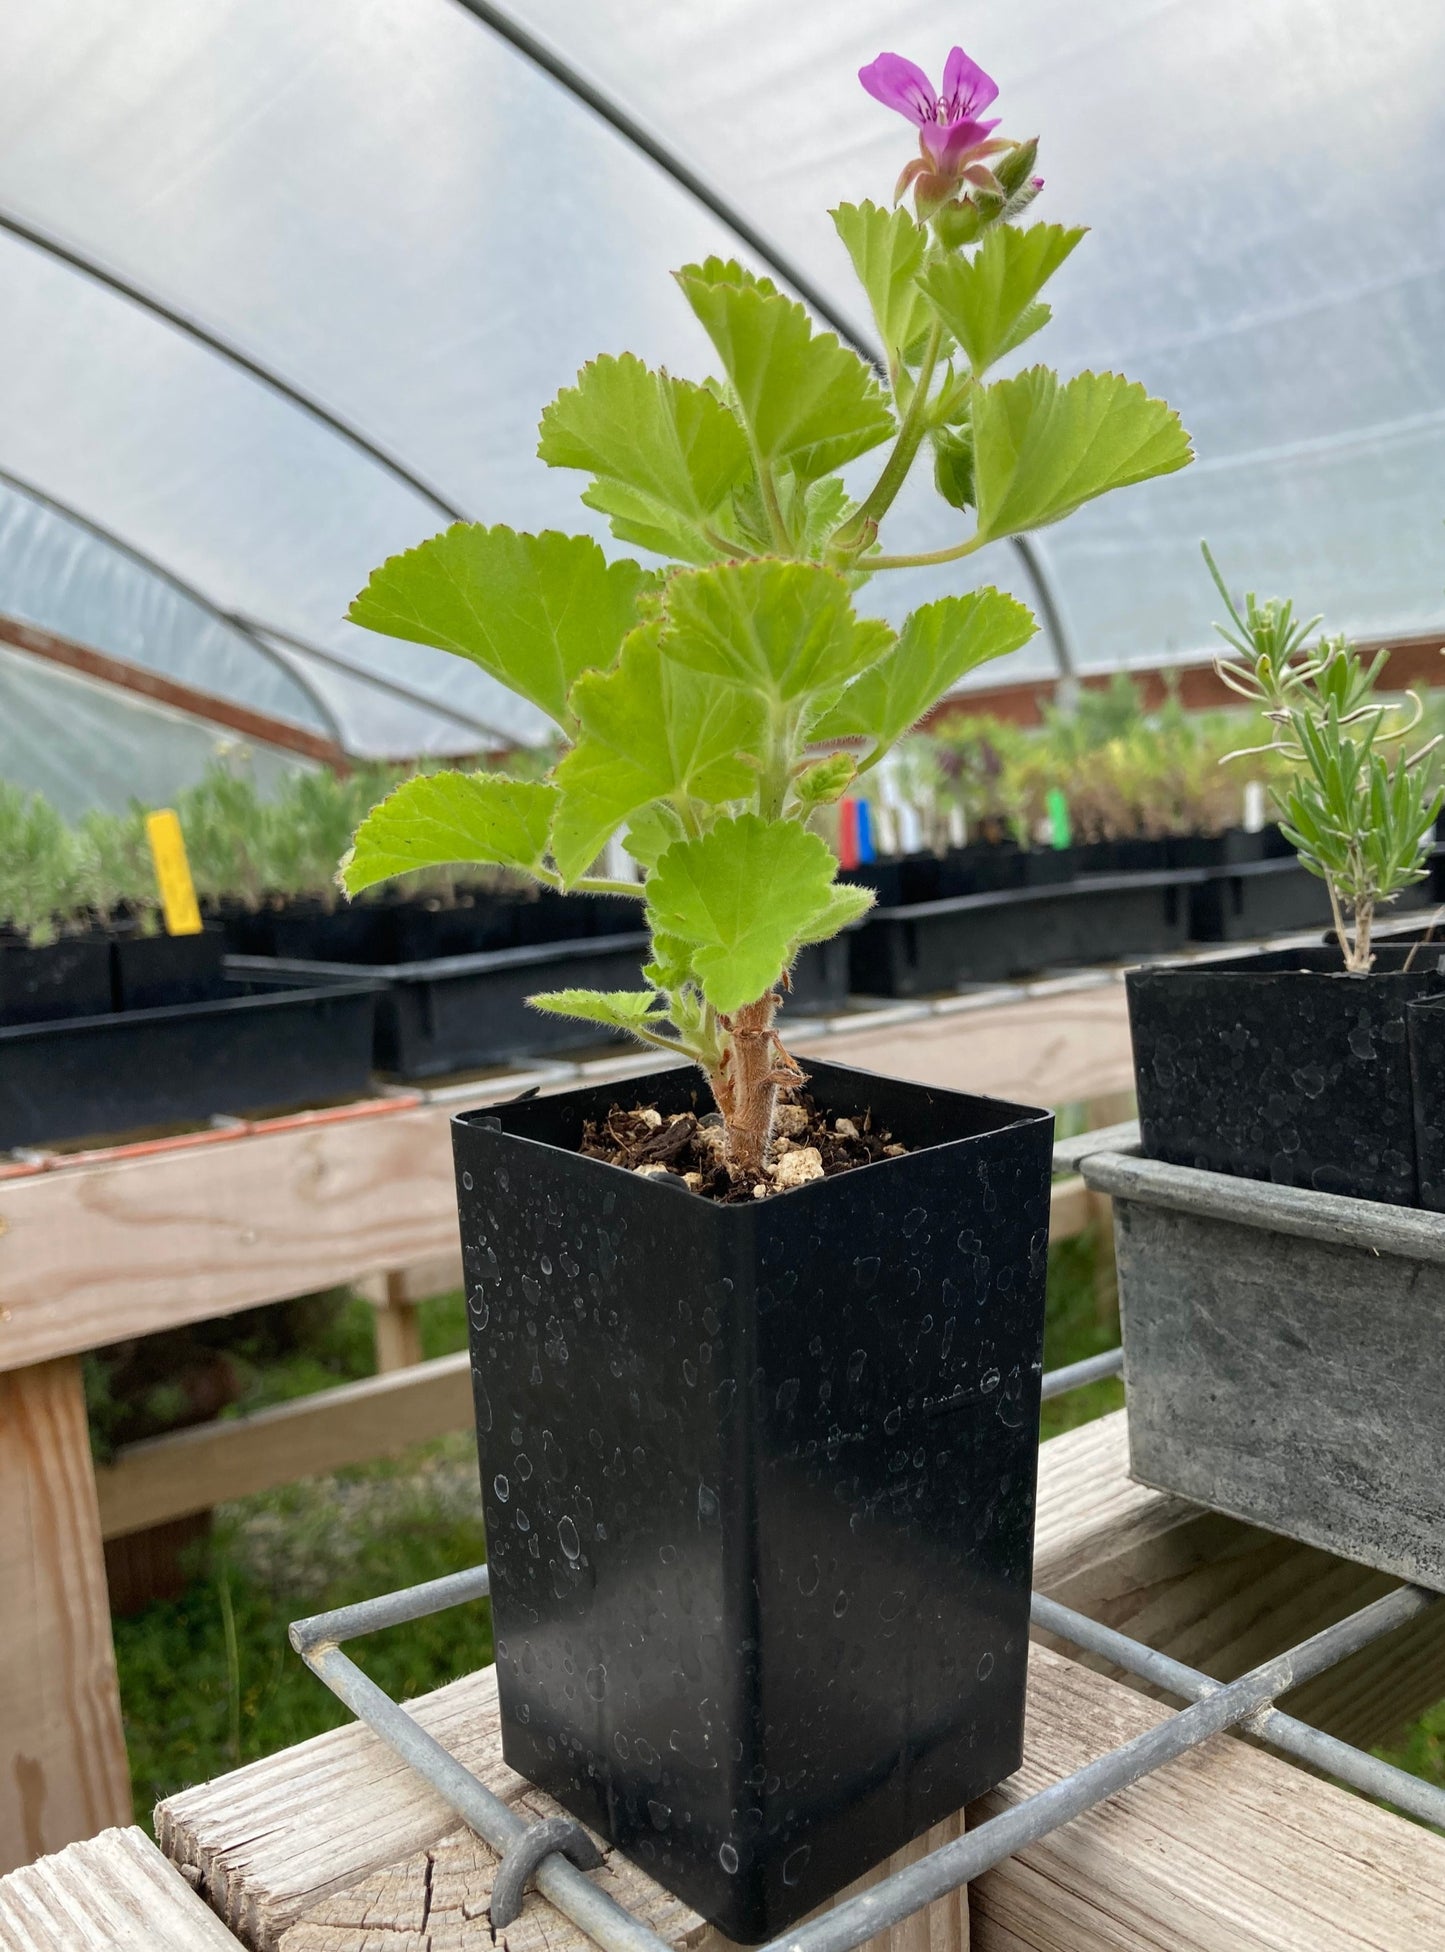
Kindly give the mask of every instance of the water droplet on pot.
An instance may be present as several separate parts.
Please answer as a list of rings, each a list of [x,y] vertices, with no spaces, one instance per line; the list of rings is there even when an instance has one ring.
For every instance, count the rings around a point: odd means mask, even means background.
[[[544,1276],[550,1276],[553,1271],[553,1265],[549,1257],[545,1253],[539,1257],[539,1266]]]
[[[580,1539],[577,1527],[570,1515],[564,1515],[558,1522],[557,1528],[558,1538],[563,1551],[569,1561],[575,1562],[579,1560],[581,1555]]]
[[[859,1349],[853,1352],[848,1363],[847,1376],[849,1383],[856,1384],[861,1376],[867,1360],[866,1351]]]
[[[739,1867],[739,1858],[736,1849],[729,1843],[724,1842],[720,1847],[718,1853],[718,1860],[725,1873],[731,1876],[735,1874]]]
[[[590,1698],[599,1702],[604,1698],[606,1691],[607,1672],[605,1664],[599,1663],[588,1669],[584,1682],[586,1691]]]
[[[811,1855],[811,1845],[803,1844],[787,1855],[782,1864],[782,1881],[787,1887],[796,1885]]]
[[[884,1419],[884,1431],[890,1435],[895,1434],[901,1425],[902,1417],[902,1412],[900,1407],[895,1406]]]
[[[690,1360],[684,1359],[682,1366],[684,1379],[688,1387],[695,1387],[698,1373],[696,1365]]]
[[[518,1705],[516,1712],[518,1721],[525,1724],[530,1721],[530,1705],[524,1702]]]
[[[520,1479],[524,1482],[530,1479],[533,1474],[533,1466],[530,1459],[525,1453],[520,1453],[515,1460],[515,1468]]]
[[[980,1386],[983,1393],[990,1393],[998,1388],[1000,1381],[1000,1372],[996,1369],[990,1369],[982,1377]]]
[[[480,1434],[488,1434],[493,1426],[493,1412],[484,1383],[474,1369],[473,1376],[474,1410],[476,1425]]]
[[[841,1619],[846,1612],[849,1603],[847,1594],[840,1590],[834,1600],[832,1610],[835,1618]]]
[[[853,1264],[855,1277],[858,1286],[865,1289],[872,1287],[877,1279],[881,1263],[879,1256],[867,1256],[856,1259]]]
[[[474,1189],[474,1183],[472,1175],[469,1171],[464,1171],[462,1175],[462,1185],[465,1191],[470,1192]]]
[[[716,1493],[705,1485],[699,1485],[697,1497],[697,1509],[699,1522],[707,1523],[717,1518],[719,1511],[719,1501]]]
[[[660,1546],[658,1555],[661,1562],[666,1565],[670,1565],[676,1562],[677,1558],[676,1548],[671,1543]]]
[[[797,1582],[800,1593],[806,1597],[816,1592],[820,1582],[821,1572],[818,1558],[814,1556],[809,1559],[808,1566],[798,1576]]]
[[[507,1502],[510,1495],[510,1486],[509,1481],[505,1475],[499,1474],[494,1478],[494,1491],[500,1502]]]
[[[518,1531],[524,1534],[531,1530],[530,1521],[525,1511],[519,1507],[515,1516],[515,1521]]]
[[[613,1739],[614,1750],[621,1759],[626,1760],[630,1756],[631,1746],[624,1734],[620,1730],[614,1732]]]
[[[660,1831],[666,1829],[670,1824],[672,1812],[669,1806],[655,1799],[648,1799],[648,1806],[649,1815],[655,1829]]]
[[[504,1192],[509,1189],[509,1178],[505,1168],[497,1167],[494,1173],[494,1178],[497,1185]]]
[[[919,1207],[913,1207],[905,1213],[900,1224],[902,1233],[910,1238],[927,1219],[926,1209]]]
[[[994,1656],[991,1651],[986,1651],[979,1660],[977,1667],[977,1676],[980,1681],[986,1681],[991,1674],[995,1665]]]

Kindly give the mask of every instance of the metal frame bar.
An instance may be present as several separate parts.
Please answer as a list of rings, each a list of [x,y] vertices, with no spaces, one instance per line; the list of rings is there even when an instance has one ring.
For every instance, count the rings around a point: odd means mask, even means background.
[[[1441,1601],[1441,1595],[1406,1584],[1229,1683],[1222,1683],[1036,1592],[1031,1599],[1032,1625],[1108,1660],[1190,1704],[1154,1727],[788,1934],[769,1941],[760,1952],[849,1952],[1218,1734],[1235,1728],[1419,1820],[1445,1826],[1445,1792],[1275,1709],[1275,1699],[1381,1639]],[[343,1641],[488,1596],[489,1569],[482,1567],[299,1621],[290,1628],[290,1640],[312,1671],[502,1856],[513,1849],[533,1827],[486,1788],[342,1652]],[[539,1891],[606,1952],[674,1952],[667,1942],[636,1920],[568,1860],[556,1852],[544,1859],[534,1878]],[[1123,1369],[1120,1349],[1048,1373],[1041,1384],[1045,1401]]]

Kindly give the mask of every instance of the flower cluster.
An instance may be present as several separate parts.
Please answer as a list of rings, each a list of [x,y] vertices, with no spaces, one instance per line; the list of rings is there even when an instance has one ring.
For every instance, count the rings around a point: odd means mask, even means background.
[[[996,82],[957,45],[947,59],[941,93],[935,91],[925,72],[905,56],[884,52],[858,76],[870,96],[914,122],[919,131],[919,154],[904,167],[895,190],[895,203],[911,188],[920,219],[934,224],[942,242],[952,247],[974,241],[991,224],[1019,216],[1043,187],[1043,178],[1032,174],[1038,140],[1016,142],[994,135],[1000,119],[982,119],[999,94]]]

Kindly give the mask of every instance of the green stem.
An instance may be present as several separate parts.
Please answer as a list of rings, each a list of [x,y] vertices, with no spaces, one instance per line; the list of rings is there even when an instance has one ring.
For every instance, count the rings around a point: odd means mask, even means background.
[[[539,865],[529,871],[547,886],[560,892],[624,896],[641,901],[647,899],[642,883],[604,878],[583,877],[566,887],[561,876],[555,871]]]
[[[888,555],[884,554],[862,557],[856,566],[867,571],[899,569],[943,564],[963,558],[973,553],[991,539],[975,534],[959,544],[936,551],[911,554]]]
[[[912,395],[893,447],[873,488],[850,520],[854,523],[879,522],[895,500],[911,468],[926,429],[929,391],[941,344],[942,325],[936,320],[930,330]]]

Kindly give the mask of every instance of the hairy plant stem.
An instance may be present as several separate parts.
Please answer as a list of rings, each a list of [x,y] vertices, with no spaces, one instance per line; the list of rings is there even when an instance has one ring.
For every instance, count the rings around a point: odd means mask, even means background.
[[[975,534],[959,544],[931,552],[892,555],[883,554],[859,558],[858,566],[869,571],[899,569],[943,564],[964,558],[983,546],[986,539]]]
[[[644,885],[639,882],[589,877],[583,877],[564,888],[562,876],[544,867],[534,867],[531,872],[551,888],[569,893],[613,895],[644,901],[646,897]]]
[[[930,329],[912,394],[892,449],[872,489],[850,520],[857,523],[879,522],[891,506],[908,475],[926,429],[930,388],[941,345],[942,327],[936,320]]]
[[[758,1001],[718,1020],[729,1038],[720,1066],[710,1080],[725,1126],[727,1161],[739,1171],[762,1172],[769,1160],[779,1091],[802,1083],[803,1075],[784,1048],[773,1023],[780,996],[772,991]]]

